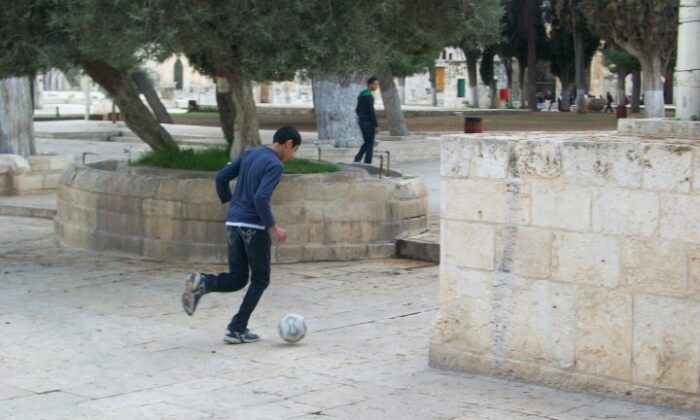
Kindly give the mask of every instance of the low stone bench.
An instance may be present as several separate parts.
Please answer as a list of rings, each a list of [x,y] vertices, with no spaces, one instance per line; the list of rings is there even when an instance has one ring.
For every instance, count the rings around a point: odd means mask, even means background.
[[[207,263],[226,263],[226,231],[224,223],[227,206],[220,203],[215,191],[213,173],[145,168],[125,168],[116,160],[86,165],[73,165],[63,174],[58,191],[58,212],[55,222],[56,234],[65,245],[99,251],[114,251],[153,259]],[[301,175],[284,175],[272,198],[273,210],[280,225],[287,229],[289,240],[285,245],[273,244],[272,256],[275,262],[350,260],[393,256],[395,252],[394,240],[427,231],[428,192],[422,180],[414,176],[373,177],[359,168],[348,167],[336,173]]]

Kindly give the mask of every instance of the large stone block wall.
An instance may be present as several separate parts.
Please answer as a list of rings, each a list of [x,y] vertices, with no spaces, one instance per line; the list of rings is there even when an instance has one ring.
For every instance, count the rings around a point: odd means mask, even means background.
[[[5,154],[0,154],[0,195],[20,195],[42,193],[57,190],[58,182],[64,170],[75,162],[75,157],[68,155],[36,155],[25,158],[19,155]]]
[[[533,133],[525,135],[492,134],[444,136],[442,147],[442,202],[439,313],[431,339],[430,360],[432,366],[487,374],[693,410],[700,410],[700,142],[688,140],[643,141],[638,138],[594,133],[568,134]]]
[[[696,139],[700,138],[700,122],[696,121],[687,121],[663,119],[655,119],[637,118],[627,119],[618,119],[618,134],[631,135],[645,137],[668,138],[681,138]]]
[[[148,170],[114,171],[116,162],[108,162],[89,166],[77,165],[70,168],[63,174],[58,192],[58,212],[55,222],[56,233],[64,243],[77,248],[123,252],[154,259],[220,263],[226,262],[226,229],[224,223],[227,206],[220,203],[215,192],[213,174],[184,171]],[[280,262],[347,260],[393,256],[395,251],[393,242],[396,238],[423,232],[427,229],[427,190],[421,179],[416,177],[377,178],[356,170],[328,174],[284,175],[273,196],[272,205],[277,220],[288,232],[288,242],[283,245],[273,244],[273,261]]]

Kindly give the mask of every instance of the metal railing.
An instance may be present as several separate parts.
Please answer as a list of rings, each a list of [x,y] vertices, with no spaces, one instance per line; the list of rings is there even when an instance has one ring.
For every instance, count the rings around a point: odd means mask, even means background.
[[[89,155],[93,155],[97,156],[99,154],[92,152],[83,152],[82,155],[82,164],[85,165],[86,161],[86,156]]]
[[[313,141],[313,143],[316,147],[318,152],[318,156],[317,160],[320,161],[322,160],[322,151],[321,144],[320,140],[316,139],[318,140]]]
[[[386,155],[387,167],[386,166],[387,174],[390,171],[391,155],[389,151],[387,150],[377,150],[373,153],[377,154],[380,160],[380,166],[379,175],[380,179],[383,176],[384,172],[384,156],[382,155]]]

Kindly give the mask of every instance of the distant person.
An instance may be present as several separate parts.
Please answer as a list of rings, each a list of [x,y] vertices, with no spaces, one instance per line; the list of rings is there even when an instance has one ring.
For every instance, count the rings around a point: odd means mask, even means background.
[[[375,140],[375,134],[379,132],[379,128],[374,108],[374,101],[373,92],[378,88],[379,84],[376,77],[370,77],[367,81],[367,88],[360,93],[357,100],[356,113],[358,117],[358,121],[363,137],[363,143],[359,151],[355,157],[353,162],[360,162],[364,155],[364,164],[372,164],[373,151]]]
[[[250,284],[237,313],[228,325],[224,341],[233,344],[247,343],[258,341],[259,337],[248,329],[248,322],[270,280],[271,248],[271,233],[279,243],[286,243],[287,231],[278,225],[271,210],[270,199],[284,172],[284,162],[292,157],[301,144],[301,136],[296,128],[287,126],[278,129],[274,135],[273,144],[248,150],[217,173],[216,180],[216,191],[222,203],[230,202],[226,218],[229,272],[208,274],[195,272],[188,276],[182,298],[183,308],[188,315],[193,315],[202,296],[212,292],[228,293],[238,291]],[[232,194],[229,184],[234,179],[238,179]]]
[[[608,91],[606,94],[606,106],[604,110],[604,114],[608,112],[613,113],[612,105],[613,101],[613,98],[610,92]]]
[[[548,111],[551,111],[552,108],[553,98],[551,93],[548,89],[544,94],[545,106],[546,106]]]

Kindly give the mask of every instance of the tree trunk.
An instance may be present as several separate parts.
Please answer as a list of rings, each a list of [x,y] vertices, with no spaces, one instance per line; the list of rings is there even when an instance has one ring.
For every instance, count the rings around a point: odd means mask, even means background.
[[[388,66],[384,66],[377,74],[378,79],[381,91],[382,98],[389,131],[391,136],[407,136],[409,133],[401,108],[401,100],[398,93],[391,70]]]
[[[571,103],[570,99],[571,87],[571,81],[566,77],[560,77],[562,87],[561,96],[561,107],[560,112],[569,112]]]
[[[536,35],[535,21],[536,5],[535,0],[526,0],[526,8],[528,35],[528,77],[527,96],[529,109],[536,112],[538,108],[536,93],[536,74],[537,70]]]
[[[312,78],[313,101],[319,139],[333,139],[336,147],[353,147],[358,146],[363,142],[355,110],[359,93],[364,87],[364,81],[362,76],[358,75],[342,77],[334,74],[316,73]]]
[[[216,94],[217,108],[223,134],[228,146],[229,152],[231,151],[234,141],[234,132],[236,112],[229,81],[225,78],[216,78]]]
[[[657,55],[650,54],[638,56],[642,69],[642,73],[644,88],[644,96],[645,118],[664,118],[664,108],[663,85],[661,78],[662,73],[661,68],[661,58]]]
[[[513,86],[513,71],[512,60],[509,56],[508,58],[501,58],[504,66],[507,79],[507,86],[509,98],[508,101],[511,101],[512,90]]]
[[[497,85],[497,81],[494,79],[492,79],[489,85],[491,98],[490,96],[490,108],[493,109],[497,109],[498,107],[498,100]]]
[[[160,150],[178,147],[170,134],[161,126],[147,107],[143,104],[131,80],[126,73],[120,71],[99,60],[82,60],[80,64],[89,76],[107,91],[119,109],[127,126],[142,140],[154,150]]]
[[[630,100],[630,112],[639,113],[640,111],[640,105],[639,100],[642,93],[642,72],[638,70],[632,71],[632,96]]]
[[[525,72],[527,67],[522,65],[522,64],[524,64],[519,62],[518,70],[519,92],[519,99],[521,104],[521,108],[524,105],[525,101],[524,91],[525,79]]]
[[[638,70],[632,72],[632,92],[630,104],[630,113],[639,113],[640,111],[641,82],[641,72]]]
[[[436,107],[437,107],[437,100],[436,77],[436,70],[434,65],[430,65],[432,66],[429,66],[429,75],[431,87],[431,106]]]
[[[25,157],[36,154],[33,125],[33,110],[30,84],[32,83],[28,77],[0,79],[0,153],[18,154]]]
[[[172,124],[173,122],[167,110],[160,99],[146,73],[141,70],[137,70],[131,73],[131,78],[137,86],[139,90],[145,97],[158,122],[162,124]]]
[[[586,103],[585,99],[587,91],[586,90],[586,80],[585,61],[583,40],[583,36],[575,21],[574,24],[573,38],[574,42],[575,68],[576,97],[577,113],[586,113]],[[576,15],[575,11],[572,16]]]
[[[625,105],[626,99],[626,88],[625,83],[626,73],[620,70],[617,74],[617,91],[618,105]]]
[[[33,92],[33,109],[43,109],[43,75],[39,74],[31,81],[34,83],[30,84],[34,87]]]
[[[666,70],[664,74],[664,81],[663,85],[664,95],[664,104],[670,105],[674,103],[674,98],[673,94],[674,86],[674,69],[669,67]]]
[[[238,156],[242,153],[246,146],[257,146],[261,145],[257,112],[251,82],[237,74],[234,74],[229,77],[229,81],[235,110],[234,137],[234,141],[230,154],[232,159]]]
[[[478,60],[481,55],[481,51],[478,49],[471,50],[465,51],[467,68],[469,83],[470,90],[471,94],[471,104],[472,108],[479,108],[478,82],[477,75],[477,64]]]

